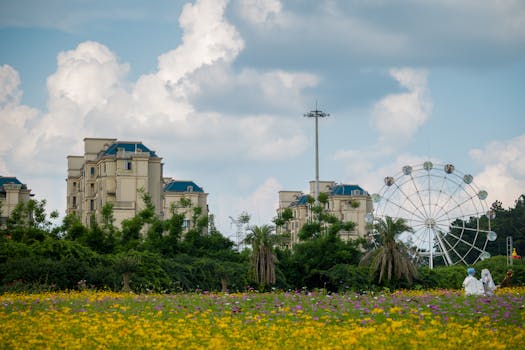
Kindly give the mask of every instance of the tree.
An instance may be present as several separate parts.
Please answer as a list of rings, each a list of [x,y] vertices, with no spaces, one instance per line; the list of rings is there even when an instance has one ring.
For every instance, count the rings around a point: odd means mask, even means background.
[[[75,241],[76,240],[81,241],[86,234],[87,234],[88,230],[82,223],[79,217],[76,213],[68,213],[64,218],[61,225],[60,230],[60,236],[67,240],[71,240]]]
[[[114,266],[117,273],[122,274],[122,285],[123,283],[122,291],[126,292],[130,292],[131,290],[130,284],[131,280],[131,274],[136,272],[141,262],[140,256],[134,251],[130,251],[125,254],[120,254],[115,257]]]
[[[255,226],[251,228],[245,240],[246,244],[251,244],[252,248],[251,264],[255,282],[263,289],[267,286],[275,283],[276,279],[275,274],[275,267],[277,260],[273,247],[276,237],[273,233],[273,228],[267,224],[262,226]]]
[[[47,218],[45,207],[46,203],[46,200],[35,200],[31,199],[24,202],[19,202],[14,209],[7,221],[7,228],[6,233],[12,236],[15,241],[26,243],[29,243],[37,241],[43,241],[50,233],[50,229],[52,224]],[[58,218],[58,211],[53,211],[50,215],[51,218]]]
[[[305,223],[301,228],[298,235],[300,240],[314,239],[327,234],[337,234],[341,231],[351,231],[355,230],[356,223],[350,221],[344,222],[326,210],[326,208],[328,201],[328,195],[325,193],[320,193],[318,198],[320,205],[312,206],[311,209],[315,220]],[[308,198],[308,204],[314,199],[312,197]]]
[[[288,283],[297,286],[305,286],[309,288],[329,288],[336,291],[338,286],[330,286],[329,271],[337,265],[358,265],[361,254],[359,248],[361,240],[351,240],[344,242],[337,233],[330,233],[312,238],[295,244],[292,249],[293,254],[289,257],[278,250],[279,256],[284,258],[279,260],[279,265],[280,269],[286,272],[286,278]]]
[[[515,202],[514,208],[504,209],[501,202],[497,201],[492,204],[491,209],[495,214],[495,218],[491,223],[491,229],[497,233],[497,239],[493,242],[489,242],[487,250],[492,256],[499,255],[506,255],[506,241],[509,236],[513,238],[513,245],[521,255],[525,255],[525,194],[522,194]]]
[[[410,258],[407,247],[403,243],[398,241],[397,238],[402,232],[413,232],[413,229],[407,225],[405,220],[401,218],[393,219],[387,216],[385,220],[381,219],[374,225],[375,230],[379,233],[379,246],[373,249],[364,255],[361,261],[361,265],[370,265],[372,274],[379,274],[378,284],[385,278],[390,282],[395,277],[398,281],[403,277],[410,283],[418,275],[416,267]]]
[[[113,203],[107,202],[102,208],[102,228],[105,234],[106,245],[109,252],[113,252],[116,246],[118,232],[114,224],[115,221],[113,209]]]

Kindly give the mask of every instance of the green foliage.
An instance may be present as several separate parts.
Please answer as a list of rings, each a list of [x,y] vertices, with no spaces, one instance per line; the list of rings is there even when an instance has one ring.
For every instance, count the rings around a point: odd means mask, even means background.
[[[378,240],[380,245],[365,254],[361,261],[361,265],[369,265],[371,268],[371,274],[373,277],[377,276],[379,285],[384,279],[389,282],[398,281],[403,278],[410,284],[414,278],[419,274],[409,256],[407,247],[403,243],[398,241],[397,238],[402,232],[413,232],[412,228],[406,225],[405,219],[393,219],[387,216],[385,220],[381,220],[373,226],[379,234]]]
[[[126,285],[135,292],[168,292],[206,290],[241,291],[253,283],[262,290],[272,286],[283,289],[322,288],[335,292],[375,290],[382,287],[395,288],[460,288],[466,273],[466,266],[436,267],[432,270],[420,267],[412,285],[404,278],[397,278],[396,271],[392,264],[392,279],[388,282],[388,267],[379,283],[380,270],[358,265],[362,255],[363,241],[342,242],[338,234],[341,230],[352,231],[355,223],[341,221],[325,212],[322,205],[313,209],[318,220],[305,225],[300,242],[290,249],[283,245],[283,236],[274,234],[269,226],[253,227],[248,237],[253,249],[236,252],[233,242],[214,229],[207,232],[208,217],[189,203],[184,213],[177,213],[175,206],[169,219],[163,220],[156,215],[149,198],[144,196],[145,208],[138,215],[123,222],[121,231],[114,225],[113,208],[109,203],[102,210],[101,220],[86,228],[75,214],[67,215],[60,226],[53,229],[45,214],[45,201],[34,201],[27,205],[20,205],[9,219],[7,227],[0,238],[0,292],[15,291],[35,291],[89,288],[120,290]],[[511,233],[522,255],[520,244],[523,233],[523,195],[516,203],[516,207],[505,210],[496,204],[492,208],[498,212],[492,227],[504,242],[507,232]],[[492,257],[474,265],[478,275],[483,268],[489,268],[497,285],[504,278],[508,268],[506,255]],[[511,285],[525,285],[525,266],[523,260],[513,260]],[[293,212],[284,210],[276,223],[284,224],[293,218]],[[186,232],[182,226],[187,213],[192,215],[192,225]],[[391,235],[382,235],[380,241],[382,247],[392,243]],[[265,265],[264,261],[274,263],[273,271]],[[249,214],[239,219],[249,222]],[[257,279],[256,271],[262,274]],[[375,280],[368,279],[371,273]]]
[[[319,237],[321,233],[322,228],[320,223],[318,222],[310,222],[304,224],[298,234],[298,238],[303,241]]]
[[[155,211],[155,207],[152,201],[152,196],[142,188],[141,188],[137,191],[141,194],[141,198],[144,204],[144,208],[138,213],[138,215],[142,220],[143,222],[148,223],[156,216]]]
[[[126,251],[132,249],[136,249],[140,243],[141,239],[141,231],[144,225],[144,219],[139,215],[130,219],[126,219],[122,221],[122,236],[120,244],[123,250]]]
[[[333,291],[342,292],[352,291],[357,292],[372,290],[374,288],[370,281],[368,268],[349,264],[336,264],[326,271],[324,275],[328,278],[328,282],[326,288]]]
[[[330,234],[297,243],[290,252],[284,251],[279,251],[279,269],[286,272],[287,282],[296,286],[305,286],[309,288],[324,288],[331,283],[329,278],[328,271],[335,266],[340,264],[357,265],[361,255],[357,241],[343,242],[337,234]]]
[[[84,236],[87,234],[88,230],[82,223],[79,217],[74,213],[70,213],[64,217],[62,224],[60,228],[61,235],[66,239],[71,240],[83,240]]]
[[[264,290],[267,287],[273,285],[276,281],[275,266],[277,262],[277,258],[274,250],[274,246],[277,242],[277,237],[274,233],[274,228],[268,225],[261,226],[255,226],[250,229],[250,231],[245,240],[246,243],[252,246],[251,266],[254,280],[260,288]]]
[[[116,273],[122,275],[122,291],[128,292],[131,291],[131,278],[132,274],[138,270],[140,265],[142,261],[140,253],[133,250],[116,255],[114,259],[114,268]]]
[[[306,194],[306,202],[311,205],[315,203],[315,198],[312,196],[308,194],[307,196]]]
[[[9,241],[0,242],[1,261],[0,268],[1,285],[8,286],[15,284],[19,287],[23,284],[38,289],[73,289],[77,287],[77,282],[87,276],[92,268],[102,263],[100,256],[78,243],[65,240],[59,240],[48,238],[41,242],[37,242],[23,249],[20,243]]]
[[[24,243],[29,244],[40,241],[43,241],[46,237],[51,235],[50,230],[51,226],[51,222],[47,220],[45,210],[46,200],[35,200],[31,199],[24,202],[19,202],[14,209],[7,221],[6,235],[10,236],[13,240]]]
[[[329,197],[327,193],[321,192],[320,194],[319,192],[318,199],[319,203],[323,205],[326,205],[328,202]]]
[[[506,255],[506,241],[507,237],[512,237],[514,246],[517,250],[519,254],[525,256],[525,194],[523,194],[515,201],[515,205],[513,208],[505,209],[502,207],[501,202],[495,201],[491,208],[495,213],[495,218],[491,223],[491,229],[497,233],[497,240],[489,243],[487,250],[492,256],[502,255]]]
[[[329,234],[333,235],[337,234],[342,230],[351,231],[355,230],[356,224],[352,222],[344,222],[332,214],[328,213],[325,208],[328,200],[328,196],[326,193],[322,193],[319,195],[324,202],[320,201],[321,205],[314,206],[310,202],[310,208],[313,214],[313,220],[304,224],[298,234],[299,240],[306,240],[319,237],[325,234]]]

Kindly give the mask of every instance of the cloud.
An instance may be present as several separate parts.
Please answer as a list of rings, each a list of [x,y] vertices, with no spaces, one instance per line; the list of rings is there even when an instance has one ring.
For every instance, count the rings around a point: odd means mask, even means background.
[[[237,6],[239,12],[242,17],[252,23],[256,24],[260,24],[266,22],[270,16],[278,14],[281,12],[282,6],[281,2],[278,0],[239,0]]]
[[[8,65],[2,65],[0,68],[0,106],[4,106],[10,104],[18,104],[22,95],[20,88],[19,90],[20,80],[19,75],[17,71],[12,67]]]
[[[34,167],[32,171],[34,175],[45,174],[49,172],[56,174],[63,173],[60,169],[68,152],[79,152],[82,148],[82,138],[95,133],[99,133],[102,127],[109,124],[111,120],[120,117],[116,115],[105,119],[105,124],[92,130],[87,127],[89,123],[88,118],[94,111],[106,108],[115,95],[125,93],[124,79],[129,69],[128,64],[120,64],[116,56],[105,46],[95,42],[89,41],[80,44],[73,50],[62,52],[57,55],[57,70],[47,80],[48,102],[48,110],[39,114],[39,118],[35,118],[32,124],[18,140],[17,145],[12,152],[12,163],[19,169],[23,169],[25,164],[33,163]]]
[[[504,207],[513,207],[520,194],[525,194],[525,154],[523,151],[525,148],[525,134],[507,141],[495,141],[488,144],[482,149],[474,149],[469,152],[470,156],[484,167],[482,171],[475,178],[476,183],[482,184],[489,194],[488,200],[492,202],[498,200],[502,202]]]
[[[386,144],[405,143],[411,139],[417,131],[425,122],[428,118],[432,109],[432,105],[427,87],[427,72],[424,70],[420,70],[409,68],[403,68],[399,69],[390,69],[390,75],[397,80],[400,85],[408,90],[406,93],[391,94],[383,98],[375,104],[373,108],[371,121],[374,128],[379,132],[381,141]]]
[[[189,99],[202,109],[217,111],[230,115],[243,115],[255,111],[259,114],[288,114],[300,111],[311,101],[306,101],[304,94],[305,90],[319,85],[320,80],[318,76],[310,73],[283,71],[285,70],[260,71],[246,67],[239,72],[232,71],[231,67],[222,64],[218,64],[213,66],[202,68],[192,76],[193,89],[188,89]]]
[[[427,67],[465,67],[498,65],[502,60],[520,62],[525,45],[525,3],[519,0],[507,1],[484,0],[450,1],[433,0],[427,1],[394,0],[390,1],[349,1],[283,2],[282,8],[271,25],[243,27],[240,31],[248,43],[255,42],[259,44],[248,46],[242,58],[269,68],[287,65],[308,69],[313,67],[326,73],[340,76],[351,67],[401,65],[421,65]]]
[[[244,47],[244,43],[234,26],[227,22],[223,16],[227,1],[223,0],[202,0],[192,4],[186,4],[180,17],[179,22],[184,32],[181,46],[160,56],[158,60],[158,76],[163,80],[172,84],[178,83],[181,79],[204,65],[210,65],[221,60],[229,62],[235,58]]]
[[[249,170],[245,165],[251,162],[281,162],[301,154],[307,147],[307,138],[295,120],[287,117],[291,107],[302,111],[303,91],[318,84],[319,78],[314,74],[276,70],[234,69],[233,64],[245,43],[234,27],[224,19],[225,2],[202,0],[185,6],[179,20],[184,33],[182,43],[176,48],[159,57],[157,71],[138,77],[136,81],[128,81],[129,64],[121,61],[109,47],[94,41],[83,42],[74,48],[58,53],[56,71],[47,78],[47,110],[40,111],[21,105],[20,77],[12,67],[5,66],[0,69],[0,118],[6,126],[0,129],[3,142],[0,146],[0,170],[3,174],[8,170],[22,179],[32,179],[28,184],[38,195],[49,199],[49,204],[63,206],[63,196],[58,198],[53,188],[63,182],[67,155],[82,155],[84,137],[114,137],[124,140],[139,140],[157,151],[164,160],[167,177],[182,167],[181,162],[233,168],[237,176],[248,176]],[[269,179],[248,197],[232,198],[242,204],[239,210],[249,210],[265,220],[274,216],[278,184],[275,179]],[[214,94],[229,101],[243,96],[255,105],[272,107],[248,112],[248,108],[235,114],[226,113],[218,106],[202,107],[198,102]],[[227,215],[232,215],[232,207],[222,208],[218,212],[225,210]],[[201,181],[205,187],[208,180],[205,176]]]
[[[338,149],[332,154],[332,159],[345,164],[345,176],[352,182],[357,182],[370,192],[379,191],[385,176],[392,176],[399,172],[404,165],[420,164],[428,160],[437,161],[431,159],[427,159],[420,156],[401,152],[402,147],[411,142],[415,133],[427,122],[432,106],[427,85],[427,71],[422,69],[404,68],[394,68],[389,71],[390,75],[404,88],[409,91],[400,93],[390,94],[382,98],[374,104],[368,113],[370,117],[370,124],[378,133],[378,140],[370,140],[365,149]],[[378,168],[377,164],[384,164]]]
[[[4,175],[16,173],[14,168],[8,166],[6,160],[10,159],[11,152],[19,146],[21,140],[27,132],[30,124],[38,114],[37,110],[24,105],[20,105],[22,94],[20,87],[20,80],[18,72],[12,67],[8,65],[2,65],[0,68],[0,126],[0,173]]]
[[[36,161],[38,172],[57,171],[57,157],[62,160],[68,153],[82,152],[82,138],[89,136],[135,139],[162,144],[169,151],[162,152],[166,158],[189,159],[197,158],[219,160],[274,160],[295,156],[306,148],[306,138],[293,124],[270,114],[246,115],[243,121],[215,112],[207,112],[196,108],[192,98],[198,98],[209,86],[207,72],[220,72],[222,78],[214,82],[213,87],[226,90],[233,85],[232,94],[241,89],[258,92],[259,102],[268,101],[278,106],[285,106],[288,100],[300,100],[301,90],[316,84],[316,77],[308,74],[280,71],[259,73],[253,70],[245,70],[238,75],[228,67],[244,44],[234,27],[223,18],[226,2],[204,0],[185,6],[179,20],[184,30],[183,43],[175,49],[159,57],[159,71],[139,77],[135,83],[126,81],[129,65],[121,62],[111,50],[102,44],[91,41],[81,43],[75,49],[59,53],[57,59],[57,71],[47,79],[49,108],[21,140],[20,145],[13,152],[20,169],[25,162]],[[6,96],[14,94],[11,80],[2,83]],[[280,146],[289,150],[285,153],[281,151]],[[226,94],[225,99],[234,99]]]
[[[243,196],[238,196],[230,194],[225,195],[221,194],[216,200],[222,203],[230,203],[230,207],[221,206],[217,213],[218,224],[222,227],[227,227],[231,224],[227,216],[232,216],[235,220],[242,212],[246,212],[251,216],[250,225],[257,225],[270,224],[269,220],[275,217],[278,204],[278,192],[282,189],[282,185],[273,177],[268,177],[251,192]],[[234,226],[230,231],[235,231]]]
[[[52,101],[55,100],[65,99],[69,100],[78,107],[83,115],[88,111],[100,105],[107,103],[107,99],[117,92],[120,89],[124,79],[129,70],[129,64],[120,64],[116,56],[105,46],[96,42],[88,41],[80,44],[73,50],[59,53],[57,59],[57,71],[47,79],[47,85],[49,97]]]
[[[348,151],[341,151],[336,154],[336,159],[345,163],[344,172],[345,181],[349,183],[357,183],[370,193],[378,193],[383,185],[383,181],[385,177],[398,175],[401,171],[403,166],[408,165],[414,166],[422,164],[426,161],[430,161],[436,164],[444,163],[440,159],[433,157],[429,158],[415,154],[407,153],[402,153],[394,155],[382,153],[379,148],[352,152]]]

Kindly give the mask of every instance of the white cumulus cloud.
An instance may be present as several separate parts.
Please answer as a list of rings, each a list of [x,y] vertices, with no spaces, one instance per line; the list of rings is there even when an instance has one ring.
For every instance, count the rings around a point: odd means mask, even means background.
[[[505,141],[496,141],[489,143],[484,149],[474,149],[470,151],[470,156],[485,167],[476,177],[476,182],[482,184],[489,194],[488,200],[493,201],[498,200],[502,202],[504,207],[513,207],[515,202],[520,194],[525,194],[525,134],[518,137]]]
[[[37,111],[21,104],[20,77],[11,66],[0,67],[0,119],[3,125],[0,129],[0,173],[15,173],[32,188],[38,195],[48,199],[55,210],[57,203],[64,205],[63,195],[52,189],[62,185],[66,170],[66,155],[82,155],[84,137],[113,137],[123,140],[138,140],[153,148],[164,159],[166,176],[172,176],[184,161],[214,162],[223,166],[236,166],[238,175],[250,173],[241,165],[253,161],[282,161],[298,155],[307,147],[307,138],[294,120],[287,118],[291,101],[299,110],[304,89],[317,85],[319,79],[313,74],[280,70],[233,69],[233,63],[245,44],[236,29],[223,17],[227,1],[202,0],[186,4],[178,20],[184,32],[180,46],[158,57],[158,70],[138,77],[136,81],[128,81],[129,64],[122,61],[109,47],[94,41],[83,42],[71,49],[58,53],[56,71],[47,78],[48,101],[46,110]],[[204,108],[196,100],[209,96],[212,84],[215,91],[228,91],[222,100],[234,100],[254,93],[247,102],[273,106],[272,111],[243,111],[235,115],[230,115],[219,108]],[[248,199],[241,200],[250,211],[262,210],[261,217],[273,217],[277,184],[269,179]],[[225,208],[231,216],[230,208]]]
[[[96,42],[88,41],[80,44],[73,50],[59,53],[57,59],[57,70],[53,75],[48,78],[48,92],[51,99],[56,99],[67,98],[77,105],[84,113],[94,107],[105,103],[108,97],[112,95],[119,89],[122,82],[129,69],[128,64],[119,64],[115,54],[105,46]]]
[[[38,114],[37,110],[21,104],[22,91],[20,88],[20,80],[18,72],[12,67],[8,65],[0,66],[0,164],[0,172],[2,175],[13,174],[16,169],[9,168],[5,159],[10,158],[10,153],[19,146],[21,140],[28,131],[31,122]]]
[[[235,28],[223,17],[227,1],[223,0],[202,0],[192,4],[186,4],[180,17],[179,22],[184,32],[181,46],[160,56],[158,60],[159,77],[163,80],[175,85],[180,80],[200,67],[223,60],[228,62],[234,59],[244,47],[244,42]]]
[[[372,115],[372,125],[380,134],[381,140],[388,144],[395,143],[406,143],[426,121],[431,113],[432,105],[427,86],[427,71],[409,68],[402,68],[400,69],[390,69],[390,75],[397,80],[402,87],[408,90],[407,92],[391,94],[383,98],[374,105]]]

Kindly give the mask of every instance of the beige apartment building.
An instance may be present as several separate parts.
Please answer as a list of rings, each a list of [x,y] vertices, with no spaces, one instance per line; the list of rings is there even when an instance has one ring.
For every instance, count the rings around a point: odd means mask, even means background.
[[[368,233],[366,221],[366,215],[373,212],[373,203],[370,195],[358,185],[338,184],[333,181],[319,181],[319,193],[326,193],[328,196],[328,201],[326,207],[327,212],[335,216],[344,222],[352,221],[357,224],[355,230],[351,232],[345,231],[340,232],[340,236],[344,240],[360,237],[366,237]],[[313,219],[311,209],[311,204],[308,203],[308,195],[300,191],[279,191],[279,206],[277,210],[278,217],[287,208],[291,209],[293,214],[293,218],[286,226],[281,228],[281,232],[289,232],[291,236],[291,245],[298,243],[298,234],[303,225]],[[310,196],[314,198],[315,188],[315,181],[310,181]]]
[[[21,182],[15,177],[8,177],[0,176],[0,228],[6,224],[8,218],[18,204],[18,203],[28,201],[33,195],[26,185]]]
[[[145,207],[142,198],[143,191],[150,195],[157,214],[164,219],[169,217],[171,203],[184,197],[190,199],[192,203],[203,207],[203,213],[207,214],[206,195],[203,190],[192,182],[183,182],[186,186],[184,191],[180,191],[181,187],[173,184],[179,182],[163,177],[163,166],[162,159],[153,151],[140,142],[132,141],[121,141],[111,138],[84,138],[84,156],[68,156],[67,197],[67,214],[76,213],[84,225],[89,226],[92,214],[100,221],[102,207],[107,203],[112,203],[116,226],[120,226],[122,220],[134,217]]]
[[[176,213],[185,215],[183,226],[186,230],[191,228],[196,224],[193,221],[193,208],[201,208],[201,216],[207,216],[208,214],[207,198],[208,194],[204,192],[203,188],[199,186],[194,182],[190,180],[176,180],[169,178],[164,178],[163,203],[163,216],[170,217],[173,209]],[[181,206],[181,200],[187,200],[189,207]]]

